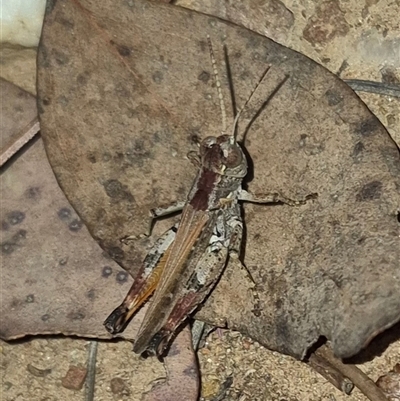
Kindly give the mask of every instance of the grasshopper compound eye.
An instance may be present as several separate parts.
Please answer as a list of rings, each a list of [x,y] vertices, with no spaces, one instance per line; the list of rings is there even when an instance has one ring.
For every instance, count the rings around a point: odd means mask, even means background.
[[[227,168],[234,168],[239,166],[243,164],[244,158],[245,157],[242,150],[239,145],[235,144],[233,145],[229,143],[224,143],[220,145],[223,152],[224,158],[224,163]]]

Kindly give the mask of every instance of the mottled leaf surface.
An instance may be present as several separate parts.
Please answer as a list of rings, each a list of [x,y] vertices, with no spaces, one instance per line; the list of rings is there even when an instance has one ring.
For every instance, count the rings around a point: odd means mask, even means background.
[[[215,18],[167,5],[146,1],[96,2],[87,1],[49,2],[39,54],[39,109],[42,131],[50,162],[66,195],[97,241],[118,263],[130,272],[136,271],[150,244],[160,232],[171,224],[171,220],[157,223],[153,238],[122,244],[121,239],[146,233],[149,208],[185,198],[196,171],[185,158],[187,152],[195,149],[194,138],[220,134],[221,118],[206,39],[207,34],[211,35],[219,65],[224,66],[223,45],[227,48],[237,106],[241,106],[267,66],[272,67],[239,126],[240,133],[247,131],[245,145],[253,166],[247,187],[254,193],[280,192],[293,199],[317,192],[319,198],[301,207],[245,205],[246,234],[243,259],[258,285],[262,309],[261,316],[254,316],[242,272],[235,266],[229,266],[223,278],[199,316],[208,321],[224,323],[249,335],[268,347],[300,358],[322,334],[331,340],[335,353],[343,357],[355,354],[377,334],[400,319],[399,223],[397,217],[399,209],[400,168],[399,151],[383,127],[348,86],[313,61],[253,32]],[[229,93],[225,68],[221,67],[221,82],[226,100]],[[267,99],[265,107],[253,118]]]
[[[0,338],[8,340],[36,334],[58,334],[105,338],[110,338],[102,324],[102,314],[106,315],[111,305],[118,302],[128,290],[132,282],[131,276],[101,251],[100,247],[94,242],[80,218],[76,214],[58,185],[47,159],[42,140],[38,138],[32,142],[24,152],[7,164],[1,175],[0,197],[1,201],[1,273]],[[129,330],[133,335],[138,327],[137,321]]]

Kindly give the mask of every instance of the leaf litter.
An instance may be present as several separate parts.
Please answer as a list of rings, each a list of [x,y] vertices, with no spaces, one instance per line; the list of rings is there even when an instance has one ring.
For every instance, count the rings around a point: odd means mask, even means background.
[[[356,354],[377,334],[400,319],[400,275],[398,268],[399,152],[383,127],[347,85],[314,62],[257,34],[214,18],[163,4],[138,1],[124,4],[110,22],[108,4],[92,6],[85,2],[59,7],[58,3],[47,13],[39,55],[39,107],[42,132],[50,161],[62,188],[95,239],[123,267],[134,273],[145,253],[148,240],[138,240],[122,246],[121,239],[142,234],[146,230],[148,209],[184,198],[193,178],[194,170],[185,160],[193,135],[208,135],[218,133],[220,118],[205,38],[205,27],[215,43],[227,48],[237,104],[241,105],[267,63],[271,65],[269,76],[240,128],[243,132],[256,112],[287,74],[288,79],[272,97],[247,132],[245,145],[253,164],[253,176],[247,187],[254,193],[280,192],[293,199],[317,192],[318,200],[301,207],[244,205],[246,235],[244,261],[257,283],[263,309],[260,318],[253,315],[246,291],[238,291],[235,268],[229,265],[220,283],[199,315],[204,321],[221,322],[250,336],[269,348],[301,359],[320,336],[328,337],[337,356],[346,357]],[[222,72],[222,86],[227,82]],[[241,302],[239,308],[230,307]]]

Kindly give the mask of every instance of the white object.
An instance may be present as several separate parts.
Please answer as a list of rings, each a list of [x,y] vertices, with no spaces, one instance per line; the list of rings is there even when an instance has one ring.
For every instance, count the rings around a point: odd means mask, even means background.
[[[25,47],[37,47],[39,41],[44,15],[46,0],[0,0],[0,44],[7,42],[11,44],[24,46]]]

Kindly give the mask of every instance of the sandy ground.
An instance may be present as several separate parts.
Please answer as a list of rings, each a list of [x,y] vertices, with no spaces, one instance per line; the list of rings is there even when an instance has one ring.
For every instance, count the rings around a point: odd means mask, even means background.
[[[303,53],[321,63],[335,73],[341,70],[341,77],[377,80],[395,81],[400,79],[400,31],[398,19],[400,12],[400,2],[372,0],[358,2],[354,0],[328,1],[304,1],[284,0],[280,5],[284,11],[282,23],[269,35],[279,42]],[[198,354],[202,375],[202,399],[210,400],[220,393],[224,385],[230,388],[222,400],[305,401],[366,400],[357,390],[349,397],[342,394],[306,365],[291,358],[267,350],[237,333],[226,331],[219,331],[210,335],[205,346]],[[70,366],[86,367],[89,342],[81,339],[61,338],[37,338],[10,343],[0,342],[1,401],[22,401],[84,400],[84,390],[72,390],[65,388],[62,382]],[[99,342],[96,366],[95,400],[140,400],[142,391],[149,388],[152,379],[166,377],[162,364],[147,360],[142,360],[131,352],[131,345],[127,342]],[[1,76],[35,94],[35,49],[1,49]],[[400,99],[370,94],[359,95],[387,128],[395,140],[400,144]],[[362,369],[375,380],[400,362],[400,340],[389,346],[383,354],[361,365]],[[140,375],[140,371],[153,373],[144,375]]]

